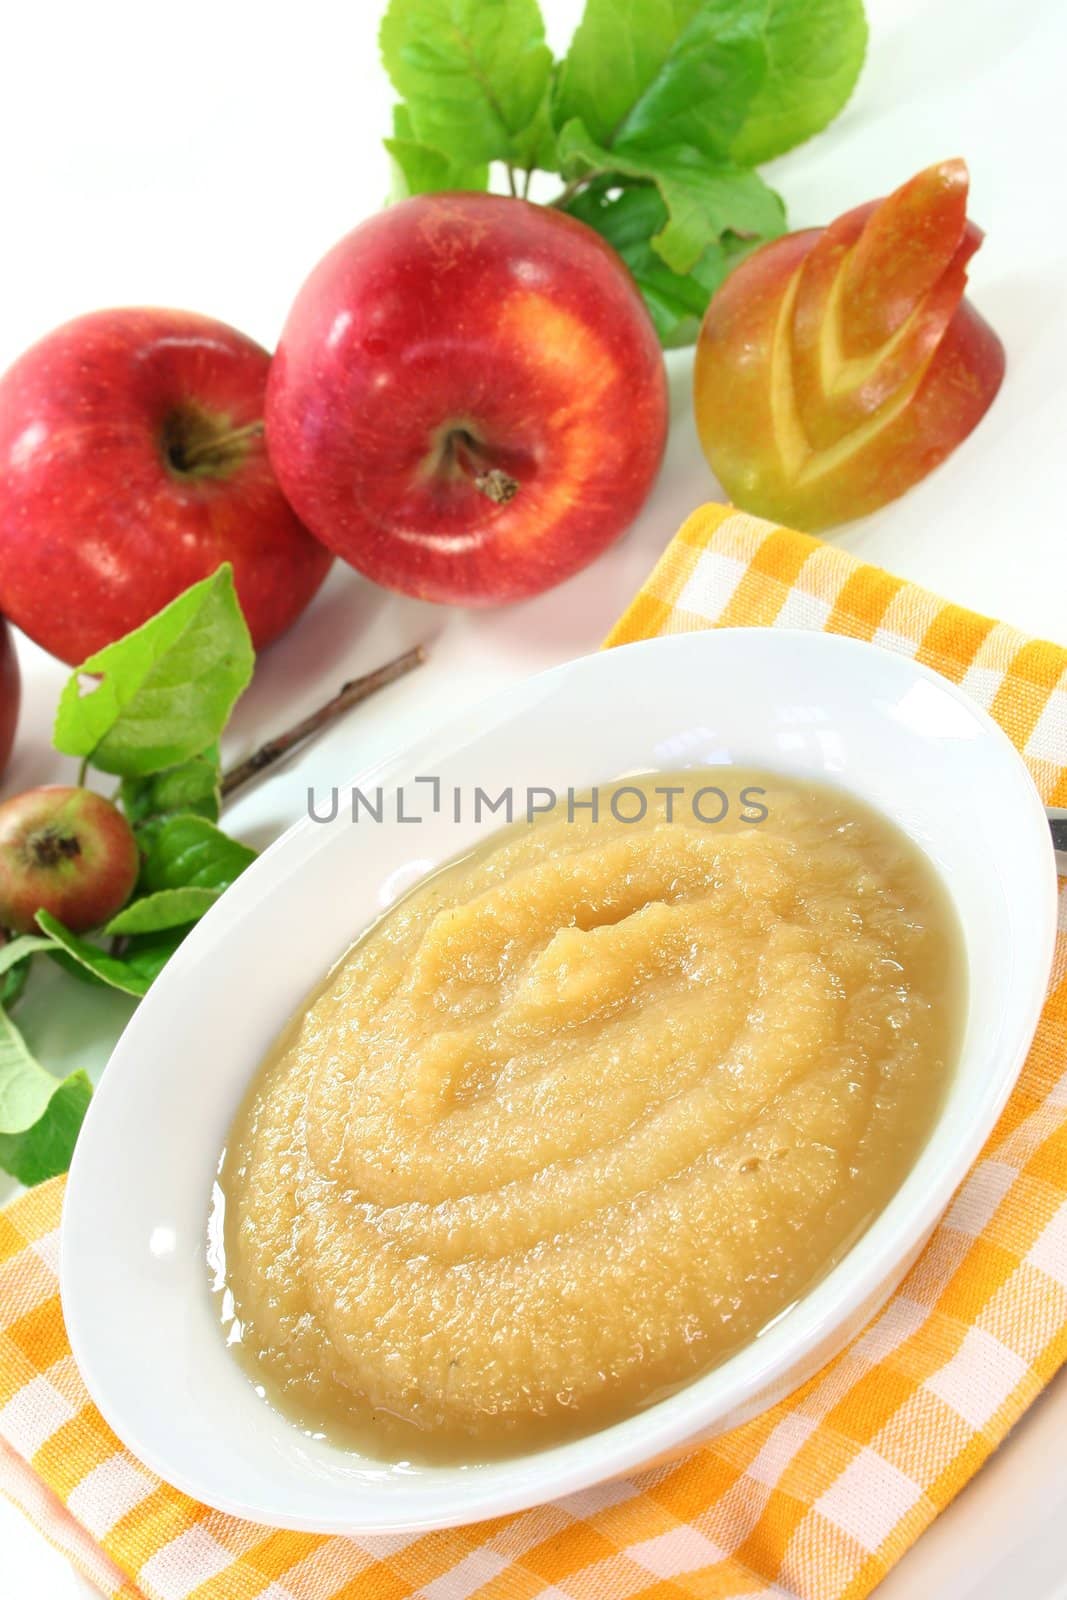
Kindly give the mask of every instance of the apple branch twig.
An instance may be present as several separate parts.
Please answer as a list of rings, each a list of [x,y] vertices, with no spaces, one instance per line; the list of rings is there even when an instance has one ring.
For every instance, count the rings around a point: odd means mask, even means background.
[[[268,740],[251,754],[223,775],[220,788],[222,797],[227,798],[249,781],[272,766],[294,748],[319,732],[338,716],[421,665],[426,659],[425,647],[419,645],[384,665],[358,678],[346,682],[336,694],[313,712],[282,733]]]

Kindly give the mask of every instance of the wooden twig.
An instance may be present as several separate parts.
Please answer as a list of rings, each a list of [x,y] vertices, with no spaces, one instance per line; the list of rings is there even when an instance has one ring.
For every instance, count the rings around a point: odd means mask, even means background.
[[[267,741],[248,757],[224,774],[221,783],[221,794],[225,799],[253,778],[268,769],[295,747],[318,733],[344,712],[363,701],[422,664],[426,658],[425,648],[419,645],[381,667],[345,684],[332,698],[292,727]]]

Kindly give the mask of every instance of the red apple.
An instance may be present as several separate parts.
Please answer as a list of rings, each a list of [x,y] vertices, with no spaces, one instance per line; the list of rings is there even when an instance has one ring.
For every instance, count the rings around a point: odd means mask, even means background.
[[[21,680],[17,658],[10,630],[4,619],[0,616],[0,776],[4,771],[12,750],[21,697]]]
[[[290,625],[322,583],[331,558],[301,525],[276,484],[261,435],[264,393],[271,359],[265,350],[232,328],[199,315],[167,309],[99,311],[64,325],[30,348],[0,380],[0,610],[48,651],[72,665],[130,631],[227,560],[233,563],[237,591],[256,646],[263,647]]]
[[[36,912],[46,909],[74,932],[83,932],[103,924],[125,904],[134,887],[139,872],[139,855],[135,838],[123,814],[106,799],[83,787],[47,786],[25,792],[0,804],[0,926],[21,933],[34,931]]]
[[[926,169],[885,199],[859,206],[825,227],[787,235],[756,250],[727,279],[708,305],[698,344],[694,375],[695,416],[704,452],[726,492],[742,509],[808,530],[822,529],[875,510],[903,493],[945,459],[977,425],[998,392],[1006,364],[999,338],[964,297],[968,264],[983,236],[966,216],[969,181],[965,163],[952,159]]]
[[[415,197],[360,224],[327,255],[301,289],[283,331],[267,388],[267,445],[282,488],[311,532],[358,570],[389,588],[433,601],[475,605],[514,600],[539,593],[584,567],[629,525],[648,494],[663,453],[668,420],[664,362],[650,318],[625,265],[597,234],[566,214],[514,199],[468,192]]]

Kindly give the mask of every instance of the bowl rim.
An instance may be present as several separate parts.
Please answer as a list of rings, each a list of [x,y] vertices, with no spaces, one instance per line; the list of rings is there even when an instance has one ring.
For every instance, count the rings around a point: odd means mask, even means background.
[[[900,1264],[914,1258],[976,1159],[1017,1081],[1043,1009],[1055,943],[1058,900],[1057,879],[1044,806],[1024,760],[998,722],[956,683],[915,659],[878,643],[813,629],[730,627],[663,635],[580,656],[502,687],[357,772],[351,783],[362,786],[424,760],[426,752],[451,749],[500,721],[493,713],[524,690],[552,683],[587,663],[609,661],[615,653],[680,653],[698,638],[763,647],[868,655],[871,650],[896,662],[903,673],[932,683],[963,709],[998,748],[1019,783],[1021,809],[1031,809],[1035,840],[1046,840],[1048,866],[1042,890],[1041,959],[1018,978],[1025,999],[1017,1026],[969,1119],[953,1136],[951,1155],[933,1174],[923,1171],[924,1156],[944,1124],[947,1101],[914,1163],[896,1193],[839,1261],[773,1323],[731,1356],[670,1395],[609,1426],[547,1449],[493,1463],[512,1472],[509,1489],[477,1488],[465,1466],[443,1469],[451,1484],[438,1510],[362,1522],[355,1505],[351,1516],[269,1512],[235,1494],[204,1494],[203,1485],[160,1453],[138,1419],[127,1416],[100,1382],[67,1288],[77,1277],[79,1223],[71,1221],[91,1148],[84,1127],[74,1154],[64,1200],[59,1256],[61,1300],[73,1357],[96,1409],[131,1452],[164,1482],[226,1514],[280,1529],[354,1537],[417,1534],[520,1512],[626,1474],[698,1444],[713,1430],[717,1416],[731,1415],[815,1355],[828,1332],[858,1316]],[[146,996],[122,1032],[91,1103],[86,1122],[100,1123],[121,1086],[111,1068],[148,1001]],[[250,872],[288,850],[313,824],[303,815],[262,852]],[[163,970],[173,986],[199,959],[187,940]],[[226,894],[207,915],[216,921],[225,914]],[[714,1394],[722,1387],[728,1392],[718,1404]]]

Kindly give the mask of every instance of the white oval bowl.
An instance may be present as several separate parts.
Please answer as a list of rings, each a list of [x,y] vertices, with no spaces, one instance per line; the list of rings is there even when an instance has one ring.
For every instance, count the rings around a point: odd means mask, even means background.
[[[444,729],[360,776],[363,792],[406,785],[406,811],[431,813],[431,789],[414,778],[440,777],[444,805],[419,824],[352,822],[343,805],[335,823],[298,822],[245,873],[190,935],[142,1002],[114,1052],[81,1133],[67,1189],[61,1248],[62,1302],[75,1358],[95,1403],[126,1446],[164,1479],[216,1508],[279,1527],[363,1535],[420,1531],[514,1512],[666,1458],[749,1417],[795,1387],[845,1344],[884,1301],[911,1264],[985,1140],[1015,1081],[1039,1018],[1052,956],[1056,914],[1055,868],[1046,820],[1028,771],[1002,731],[954,685],[900,655],[828,634],[742,629],[670,636],[583,658],[507,689]],[[388,1466],[307,1436],[262,1400],[225,1346],[204,1263],[209,1198],[228,1128],[250,1080],[279,1030],[364,926],[416,878],[500,824],[452,821],[450,790],[587,786],[629,773],[723,764],[765,768],[837,782],[893,818],[925,851],[950,891],[963,931],[970,980],[961,1057],[936,1126],[902,1188],[844,1259],[795,1306],[732,1358],[668,1398],[605,1430],[536,1454],[470,1467]]]

